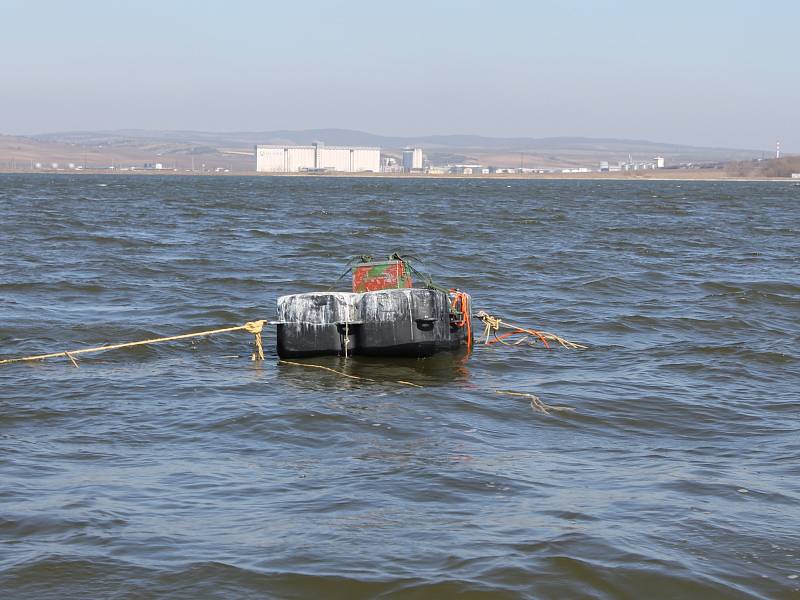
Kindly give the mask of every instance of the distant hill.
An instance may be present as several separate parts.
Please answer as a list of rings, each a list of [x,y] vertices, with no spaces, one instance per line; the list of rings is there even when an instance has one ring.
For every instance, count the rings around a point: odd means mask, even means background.
[[[72,162],[77,164],[106,165],[112,162],[139,166],[145,162],[159,162],[182,169],[190,168],[193,157],[196,168],[202,163],[211,168],[221,167],[245,171],[254,169],[253,147],[257,144],[309,144],[318,140],[330,145],[380,146],[385,154],[398,156],[404,146],[418,146],[423,148],[430,161],[438,164],[468,162],[505,167],[566,167],[581,166],[596,167],[600,161],[614,162],[627,159],[630,154],[635,160],[648,160],[657,155],[665,157],[668,164],[745,161],[761,157],[760,150],[688,146],[639,140],[573,137],[532,138],[528,137],[505,138],[468,135],[384,136],[348,129],[310,129],[249,132],[158,131],[142,130],[80,131],[48,133],[31,136],[0,136],[0,165],[8,165],[9,161],[22,160],[41,162]]]
[[[90,169],[105,169],[111,167],[142,167],[146,163],[162,163],[165,168],[183,170],[203,168],[207,170],[222,168],[234,171],[254,171],[254,160],[252,147],[226,148],[211,144],[200,144],[171,143],[145,138],[135,139],[124,136],[113,137],[104,134],[94,137],[84,134],[74,138],[68,134],[62,138],[41,136],[0,136],[0,169],[27,169],[39,162],[45,169],[54,164],[66,169],[71,164]]]

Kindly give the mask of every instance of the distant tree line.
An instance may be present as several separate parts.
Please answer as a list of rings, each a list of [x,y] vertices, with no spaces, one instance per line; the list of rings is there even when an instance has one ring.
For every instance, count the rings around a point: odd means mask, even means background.
[[[732,162],[727,165],[726,170],[729,175],[737,177],[790,177],[792,173],[800,173],[800,156],[793,156],[778,159],[774,159]]]

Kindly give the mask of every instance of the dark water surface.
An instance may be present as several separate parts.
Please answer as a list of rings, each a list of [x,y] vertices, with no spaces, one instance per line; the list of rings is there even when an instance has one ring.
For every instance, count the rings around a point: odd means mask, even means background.
[[[440,282],[472,291],[475,307],[591,345],[587,352],[482,346],[463,364],[448,357],[419,361],[316,360],[378,381],[351,380],[320,370],[277,364],[273,331],[266,332],[267,361],[250,362],[250,337],[245,332],[84,357],[77,370],[62,358],[38,364],[0,366],[0,591],[2,597],[345,598],[539,597],[544,598],[797,598],[800,590],[800,188],[780,183],[522,181],[5,175],[0,177],[0,355],[7,357],[179,333],[273,317],[277,295],[319,289],[336,279],[350,255],[404,250],[425,257]],[[540,414],[522,397],[496,394],[499,388],[535,393],[546,403],[574,407],[575,413]],[[398,379],[417,382],[421,389],[396,385]]]

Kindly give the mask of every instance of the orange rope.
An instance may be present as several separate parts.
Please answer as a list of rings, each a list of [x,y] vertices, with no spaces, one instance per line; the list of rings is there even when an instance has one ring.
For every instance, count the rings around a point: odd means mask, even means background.
[[[453,295],[451,302],[451,307],[454,313],[461,312],[461,319],[452,323],[457,327],[466,327],[468,349],[472,348],[472,334],[469,296],[464,292],[459,291],[454,288],[450,290]]]
[[[505,333],[500,335],[499,336],[495,334],[494,339],[488,341],[485,345],[490,345],[494,343],[502,340],[509,337],[521,333],[525,333],[520,329],[514,331]]]
[[[550,345],[547,341],[554,341],[559,343],[563,347],[570,349],[586,349],[586,346],[572,342],[552,333],[530,329],[511,323],[503,321],[483,311],[479,311],[475,316],[484,323],[485,329],[483,334],[484,344],[488,345],[497,341],[503,344],[507,344],[502,340],[513,335],[524,334],[528,334],[534,336],[540,340],[546,348],[550,349]],[[498,331],[502,328],[510,329],[513,331],[498,336]],[[514,344],[507,345],[517,345],[523,342],[527,338],[523,338]],[[490,335],[494,335],[494,340],[490,340]]]
[[[487,342],[487,345],[490,345],[497,341],[500,341],[511,336],[523,333],[536,336],[542,343],[547,349],[552,349],[551,348],[546,339],[541,333],[535,330],[531,330],[519,328],[519,329],[499,335],[495,334],[494,339]]]

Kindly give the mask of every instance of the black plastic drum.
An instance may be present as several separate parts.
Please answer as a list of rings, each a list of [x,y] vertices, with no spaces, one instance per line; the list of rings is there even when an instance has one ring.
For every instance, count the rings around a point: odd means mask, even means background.
[[[340,292],[299,294],[280,297],[278,302],[277,350],[280,357],[289,358],[336,354],[341,355],[364,355],[424,357],[439,351],[456,349],[471,344],[469,320],[464,325],[462,316],[451,306],[451,297],[443,291],[424,288],[406,288],[357,293],[344,293]]]

